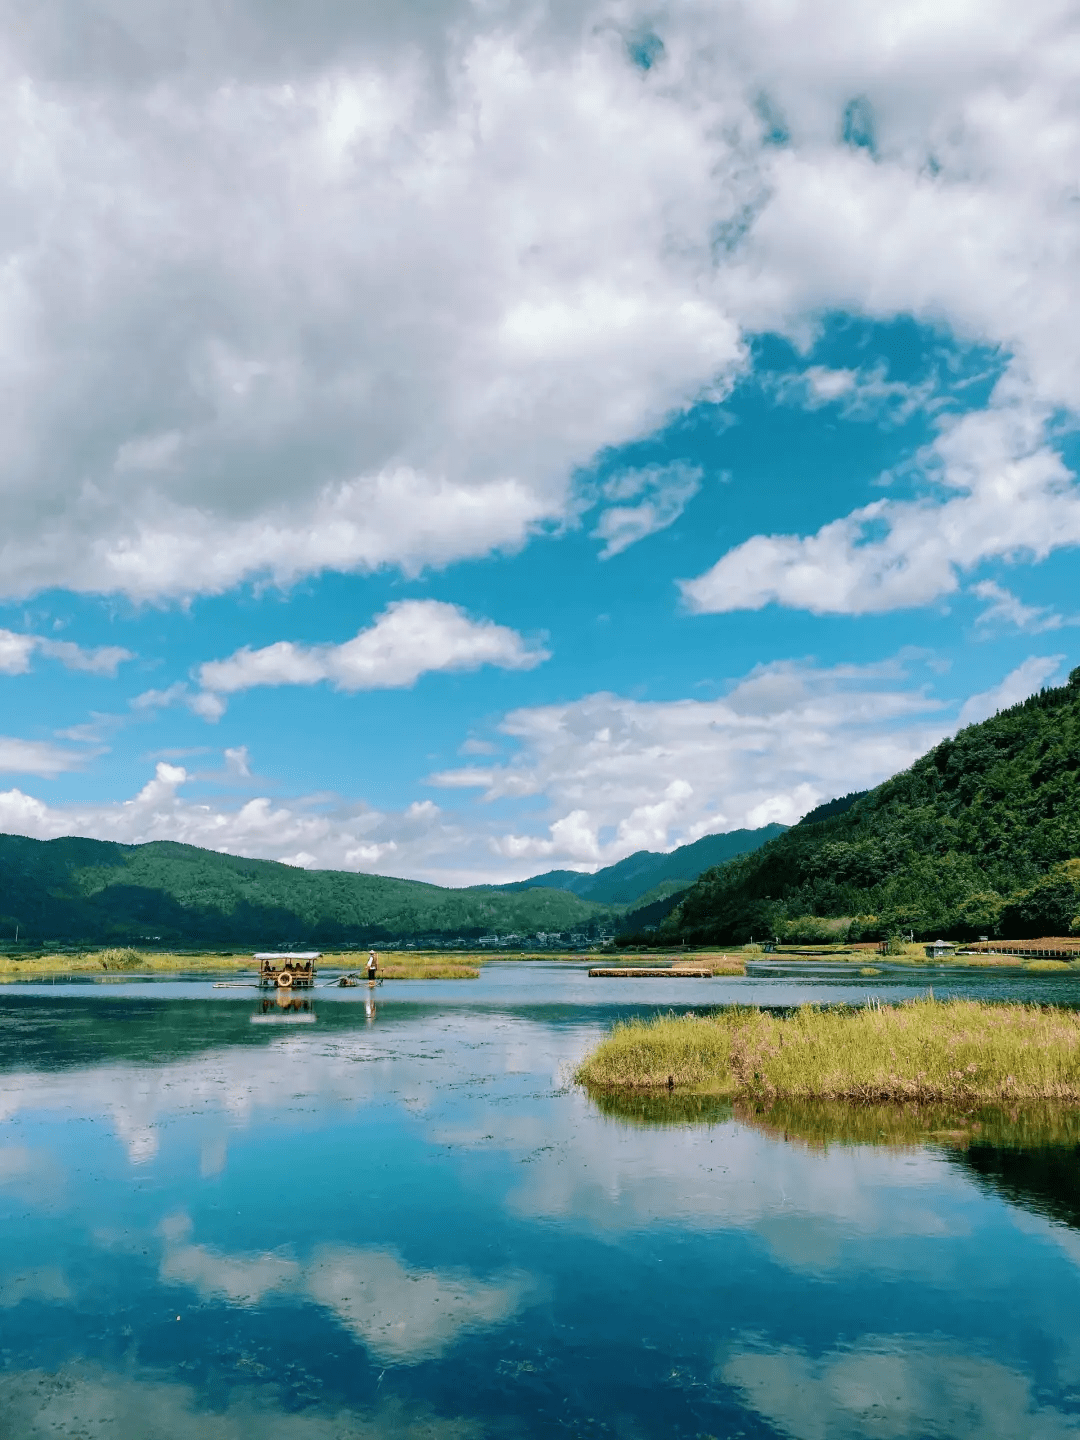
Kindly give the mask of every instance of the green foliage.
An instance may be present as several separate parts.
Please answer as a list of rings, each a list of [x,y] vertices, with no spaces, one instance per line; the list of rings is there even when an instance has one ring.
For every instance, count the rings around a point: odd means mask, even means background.
[[[983,934],[1016,937],[1068,933],[1080,911],[1080,877],[1069,863],[1080,851],[1080,667],[1063,687],[1044,691],[943,743],[903,772],[836,813],[801,823],[759,850],[703,874],[660,928],[670,942],[737,944],[754,935],[780,933],[801,917],[861,917],[850,927],[850,938],[883,939],[900,930],[931,939],[939,932],[966,939]]]
[[[244,945],[330,947],[337,944],[382,944],[425,936],[475,938],[487,933],[586,932],[614,919],[605,908],[560,891],[541,890],[507,893],[485,889],[451,890],[419,882],[336,871],[307,871],[274,862],[244,859],[171,842],[130,845],[68,837],[47,842],[0,834],[0,911],[18,920],[23,939],[85,941],[99,944]]]

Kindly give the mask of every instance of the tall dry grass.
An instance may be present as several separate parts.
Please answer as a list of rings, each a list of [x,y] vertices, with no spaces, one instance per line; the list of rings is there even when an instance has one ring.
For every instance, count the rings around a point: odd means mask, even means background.
[[[965,1104],[1044,1100],[1080,1102],[1080,1015],[1065,1010],[1013,1004],[993,1005],[959,999],[940,1003],[929,998],[894,1007],[870,1007],[860,1010],[823,1010],[808,1006],[784,1017],[738,1006],[706,1017],[676,1015],[619,1024],[580,1065],[575,1078],[595,1090],[685,1088],[698,1093],[772,1100],[777,1098]]]

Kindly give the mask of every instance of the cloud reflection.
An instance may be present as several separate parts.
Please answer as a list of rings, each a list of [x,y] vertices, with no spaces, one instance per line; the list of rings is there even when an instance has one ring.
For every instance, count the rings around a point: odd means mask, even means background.
[[[233,1388],[224,1408],[204,1409],[194,1388],[150,1376],[134,1378],[96,1366],[76,1363],[53,1370],[14,1371],[0,1376],[0,1413],[7,1428],[2,1432],[22,1440],[55,1440],[58,1435],[107,1435],[112,1440],[247,1440],[256,1435],[262,1440],[472,1440],[479,1432],[471,1422],[439,1417],[424,1408],[389,1400],[367,1415],[350,1409],[288,1411],[272,1388]]]
[[[388,1247],[322,1246],[304,1263],[276,1251],[239,1255],[189,1242],[191,1223],[185,1214],[169,1217],[160,1228],[166,1242],[159,1273],[163,1283],[190,1286],[205,1300],[253,1307],[273,1292],[308,1300],[332,1312],[377,1358],[387,1364],[411,1364],[439,1357],[463,1332],[495,1326],[508,1321],[535,1287],[526,1275],[515,1273],[484,1282],[461,1270],[415,1269],[406,1265]]]
[[[739,1390],[747,1404],[790,1440],[901,1440],[910,1436],[932,1436],[947,1440],[1053,1440],[1080,1435],[1076,1419],[1036,1402],[1029,1380],[1019,1372],[985,1358],[953,1353],[917,1340],[867,1338],[857,1351],[835,1350],[815,1359],[794,1348],[735,1354],[719,1365],[715,1378]]]

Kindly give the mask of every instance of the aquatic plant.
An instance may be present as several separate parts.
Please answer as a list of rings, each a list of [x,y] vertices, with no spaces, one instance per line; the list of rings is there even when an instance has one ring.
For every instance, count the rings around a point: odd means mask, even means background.
[[[691,1089],[697,1093],[760,1098],[846,1099],[867,1104],[888,1101],[971,1103],[1043,1099],[1080,1102],[1080,1015],[1059,1008],[926,998],[896,1006],[868,1005],[865,1009],[804,1007],[783,1016],[750,1007],[731,1007],[706,1016],[674,1015],[619,1023],[579,1067],[575,1079],[592,1089]]]

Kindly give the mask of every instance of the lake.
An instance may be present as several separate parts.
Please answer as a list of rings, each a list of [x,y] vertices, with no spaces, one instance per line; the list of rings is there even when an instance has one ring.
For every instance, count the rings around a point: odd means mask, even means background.
[[[493,963],[476,982],[387,982],[374,992],[324,989],[299,1011],[204,979],[16,984],[0,991],[0,1215],[0,1436],[144,1440],[315,1440],[563,1436],[655,1440],[785,1436],[800,1440],[1080,1436],[1080,1153],[1070,1124],[984,1139],[946,1131],[904,1144],[821,1141],[820,1124],[724,1109],[607,1113],[570,1082],[573,1065],[616,1017],[738,1001],[780,1005],[954,993],[1080,1003],[1076,976],[887,969],[871,979],[839,966],[760,966],[748,980],[589,980],[582,965]]]

